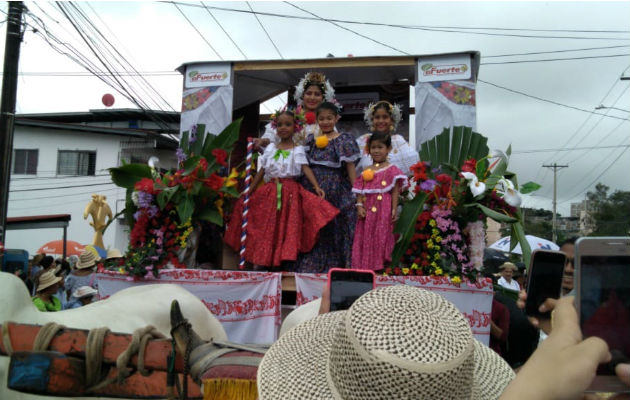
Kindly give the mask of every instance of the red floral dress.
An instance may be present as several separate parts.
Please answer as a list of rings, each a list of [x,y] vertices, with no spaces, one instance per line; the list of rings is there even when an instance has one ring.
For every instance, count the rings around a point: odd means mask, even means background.
[[[391,256],[395,243],[392,218],[392,191],[397,184],[401,190],[408,185],[406,175],[395,165],[392,164],[375,172],[373,180],[365,181],[362,175],[358,175],[352,190],[356,195],[365,195],[364,207],[366,211],[366,218],[358,218],[355,230],[352,252],[352,267],[356,269],[379,270],[383,268],[385,263],[391,261]]]
[[[280,267],[283,262],[295,261],[299,253],[309,252],[316,243],[320,229],[330,222],[340,211],[323,199],[305,189],[293,179],[300,176],[302,165],[308,164],[304,148],[299,146],[287,151],[279,152],[274,143],[270,143],[260,158],[261,167],[265,169],[265,184],[254,192],[249,201],[249,206],[245,258],[247,262],[266,267]],[[240,242],[243,207],[242,198],[236,204],[224,238],[225,242],[237,252],[240,248]],[[278,199],[278,187],[282,195]]]

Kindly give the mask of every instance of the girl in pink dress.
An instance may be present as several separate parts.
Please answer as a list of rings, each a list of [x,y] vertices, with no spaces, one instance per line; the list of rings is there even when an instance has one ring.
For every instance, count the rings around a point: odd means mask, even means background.
[[[390,261],[395,242],[393,231],[399,197],[399,193],[408,185],[407,177],[399,168],[387,161],[388,155],[391,150],[391,135],[382,133],[374,133],[369,138],[367,142],[370,154],[374,162],[371,166],[367,167],[354,183],[352,191],[357,195],[357,211],[358,219],[355,232],[352,255],[352,267],[356,269],[381,270]]]

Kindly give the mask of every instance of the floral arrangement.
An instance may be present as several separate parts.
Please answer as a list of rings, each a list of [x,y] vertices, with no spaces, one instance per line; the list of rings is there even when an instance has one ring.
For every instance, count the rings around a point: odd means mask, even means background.
[[[120,167],[110,169],[113,182],[118,185],[127,189],[127,199],[124,214],[131,229],[128,249],[122,260],[104,265],[105,268],[136,277],[142,277],[152,274],[157,277],[160,269],[167,268],[185,268],[178,253],[188,245],[188,239],[199,221],[207,221],[219,225],[223,225],[223,211],[224,199],[228,197],[238,197],[237,184],[238,173],[233,169],[228,175],[227,170],[228,155],[237,139],[240,128],[240,120],[229,125],[219,136],[205,135],[205,126],[200,124],[183,133],[177,151],[178,165],[176,169],[164,172],[157,171],[152,161],[150,165],[138,164],[126,164]]]
[[[452,282],[459,283],[465,277],[474,282],[482,267],[484,243],[484,222],[487,216],[499,222],[511,223],[514,245],[521,243],[524,257],[529,257],[530,250],[524,235],[519,208],[521,201],[514,174],[507,171],[511,149],[489,153],[485,137],[467,128],[455,127],[452,134],[447,130],[421,147],[421,161],[410,168],[413,173],[409,195],[411,199],[405,205],[395,230],[403,236],[394,249],[392,266],[384,270],[387,275],[425,275],[450,276]],[[520,193],[527,193],[538,189],[540,185],[530,182],[521,187]]]
[[[285,104],[281,109],[277,110],[270,116],[271,120],[271,126],[273,129],[277,129],[278,117],[283,113],[288,111],[293,114],[294,120],[294,132],[301,132],[307,122],[304,114],[301,107],[296,108],[295,110],[290,109],[289,110]],[[309,114],[313,114],[312,112]]]

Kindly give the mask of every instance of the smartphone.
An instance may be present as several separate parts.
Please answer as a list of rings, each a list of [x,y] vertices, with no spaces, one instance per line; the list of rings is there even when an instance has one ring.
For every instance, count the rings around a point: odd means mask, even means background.
[[[345,310],[349,308],[355,300],[365,293],[375,288],[375,275],[373,271],[367,270],[345,269],[333,268],[328,271],[328,283],[330,291],[330,311]]]
[[[556,251],[541,250],[537,249],[532,252],[528,276],[527,289],[527,299],[525,309],[527,315],[539,318],[551,318],[551,312],[541,312],[538,310],[541,304],[548,298],[559,299],[561,294],[561,288],[566,259],[566,255],[562,252]]]
[[[630,363],[630,237],[579,238],[575,244],[576,304],[582,332],[584,337],[597,336],[607,342],[612,356],[611,362],[599,366],[596,377],[588,391],[621,392],[630,392],[630,388],[622,383],[615,375],[614,369],[618,363]]]

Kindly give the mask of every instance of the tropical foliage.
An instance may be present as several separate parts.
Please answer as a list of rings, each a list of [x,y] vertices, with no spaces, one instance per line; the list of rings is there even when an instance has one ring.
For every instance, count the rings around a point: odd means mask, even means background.
[[[483,240],[484,219],[489,217],[499,222],[510,223],[513,248],[519,242],[523,250],[524,262],[528,262],[531,251],[525,238],[519,206],[521,201],[515,174],[507,170],[511,150],[489,152],[486,138],[466,127],[456,127],[451,131],[446,129],[439,135],[421,145],[420,156],[422,161],[412,167],[413,177],[410,191],[412,199],[405,204],[395,230],[400,236],[392,256],[392,266],[385,271],[390,274],[435,275],[449,275],[456,283],[464,277],[474,280],[479,272],[484,246]],[[531,182],[520,187],[520,194],[538,190],[538,185]]]

